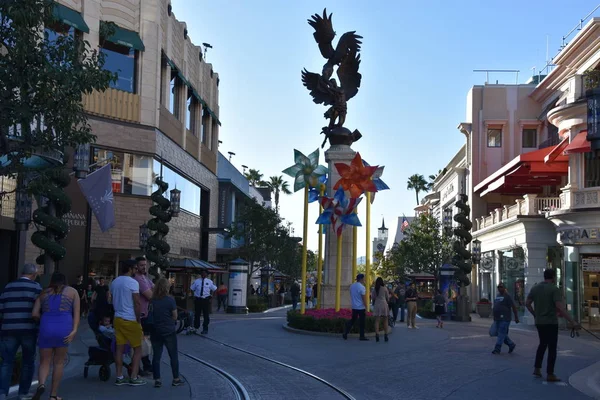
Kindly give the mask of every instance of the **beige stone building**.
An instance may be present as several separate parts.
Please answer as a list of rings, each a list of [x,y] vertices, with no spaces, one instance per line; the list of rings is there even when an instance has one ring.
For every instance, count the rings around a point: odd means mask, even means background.
[[[59,0],[55,10],[60,23],[46,28],[49,35],[63,34],[80,36],[106,56],[105,68],[118,73],[118,80],[105,92],[92,94],[84,98],[85,109],[89,114],[89,122],[97,139],[91,150],[91,163],[98,163],[97,168],[108,162],[112,164],[112,184],[117,225],[105,233],[101,233],[94,217],[89,218],[87,205],[74,180],[67,190],[73,200],[73,210],[65,218],[72,229],[66,240],[69,256],[58,264],[71,278],[87,271],[98,276],[112,276],[119,261],[142,254],[139,245],[139,226],[150,219],[151,193],[157,189],[153,184],[155,177],[162,175],[169,187],[181,190],[181,214],[169,223],[171,230],[167,238],[173,258],[184,257],[216,261],[216,237],[209,230],[217,226],[218,184],[216,173],[219,136],[219,76],[203,58],[203,49],[190,41],[186,24],[175,17],[168,0]],[[29,231],[25,256],[26,261],[33,261],[40,251],[28,239],[35,229],[32,225]],[[111,27],[108,37],[100,37],[106,27]]]

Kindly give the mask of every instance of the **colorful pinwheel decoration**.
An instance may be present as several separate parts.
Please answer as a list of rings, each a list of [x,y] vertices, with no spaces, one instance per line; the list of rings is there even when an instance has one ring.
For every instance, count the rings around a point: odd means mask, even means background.
[[[385,167],[383,166],[378,166],[376,170],[372,176],[372,180],[377,190],[378,191],[391,189],[389,187],[381,178],[382,175]],[[363,163],[366,167],[370,167],[366,160],[362,159]],[[375,193],[374,192],[371,196],[371,203],[373,203],[375,197]]]
[[[318,178],[318,182],[316,186],[314,186],[310,185],[309,190],[309,200],[308,198],[309,203],[311,203],[317,201],[321,196],[321,192],[325,193],[326,189],[327,175],[322,175]]]
[[[294,178],[294,190],[295,192],[306,187],[307,183],[311,187],[317,187],[319,184],[319,179],[323,176],[327,174],[327,167],[318,164],[319,160],[319,149],[316,150],[307,157],[301,152],[295,149],[294,154],[295,164],[292,166],[282,171],[284,173]]]
[[[344,188],[339,188],[333,198],[323,196],[320,201],[323,208],[323,211],[315,223],[320,224],[331,224],[334,231],[339,238],[343,231],[344,225],[361,226],[358,216],[354,211],[362,199],[363,198],[347,198],[343,189]]]
[[[350,193],[351,198],[358,198],[365,192],[377,192],[377,187],[372,178],[379,166],[366,166],[361,158],[360,153],[356,153],[356,154],[350,165],[342,163],[335,163],[335,166],[340,176],[340,178],[334,187],[334,191],[341,187]]]

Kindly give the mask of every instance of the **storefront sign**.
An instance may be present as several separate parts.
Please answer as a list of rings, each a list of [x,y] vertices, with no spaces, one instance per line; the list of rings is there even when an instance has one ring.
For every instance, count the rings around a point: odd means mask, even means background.
[[[447,199],[451,199],[455,197],[457,193],[456,192],[455,182],[452,182],[445,188],[442,191],[441,200],[443,204]]]
[[[193,258],[200,258],[200,251],[195,249],[181,247],[180,250],[180,255],[183,256]]]
[[[560,241],[564,244],[587,243],[600,243],[600,228],[591,228],[587,229],[571,229],[560,232]]]
[[[588,272],[600,272],[600,256],[583,256],[582,259],[582,270]]]
[[[63,221],[66,222],[69,227],[69,230],[72,231],[72,227],[85,227],[86,225],[86,218],[85,214],[81,213],[76,213],[70,212],[62,216]]]

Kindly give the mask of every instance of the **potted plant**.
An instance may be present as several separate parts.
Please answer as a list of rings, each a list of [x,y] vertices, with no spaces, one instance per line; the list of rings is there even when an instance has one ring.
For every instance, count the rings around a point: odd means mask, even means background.
[[[476,310],[478,314],[481,318],[489,318],[492,312],[492,305],[490,301],[486,298],[482,298],[477,302],[476,306]]]

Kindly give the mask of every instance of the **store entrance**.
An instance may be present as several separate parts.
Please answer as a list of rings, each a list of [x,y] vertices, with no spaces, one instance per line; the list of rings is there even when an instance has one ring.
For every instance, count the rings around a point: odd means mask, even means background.
[[[582,324],[587,328],[596,330],[600,330],[600,254],[586,254],[581,256],[583,293],[582,316]]]

